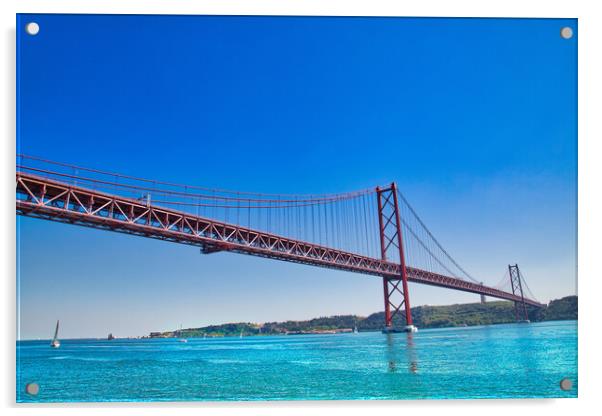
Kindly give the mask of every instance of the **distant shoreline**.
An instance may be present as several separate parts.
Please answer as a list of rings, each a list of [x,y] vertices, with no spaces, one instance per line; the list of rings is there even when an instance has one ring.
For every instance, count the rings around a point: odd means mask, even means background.
[[[361,332],[382,330],[384,319],[384,312],[377,312],[366,317],[354,315],[343,315],[314,318],[309,320],[259,323],[244,322],[230,323],[200,327],[149,333],[148,338],[184,338],[264,335],[279,335],[313,333],[325,333],[352,332],[354,328]],[[473,303],[438,306],[431,306],[425,305],[412,308],[412,314],[414,323],[419,329],[456,327],[510,323],[515,322],[516,318],[513,302],[505,301],[490,301],[485,303]],[[577,296],[568,296],[553,301],[541,308],[531,308],[529,312],[529,321],[534,322],[557,320],[570,320],[577,319]],[[405,325],[405,316],[402,311],[393,318],[393,328],[402,329]]]
[[[110,341],[105,337],[68,338],[61,338],[62,341],[106,341],[108,342],[124,340],[158,340],[179,339],[176,337],[161,337],[153,338],[146,336],[139,336],[137,337],[116,337],[114,340]],[[289,336],[320,335],[333,335],[348,334],[353,335],[349,330],[344,332],[328,332],[277,334],[258,334],[248,335],[243,338],[252,337],[268,337],[272,336],[276,337]],[[419,330],[454,329],[472,328],[484,326],[493,326],[514,324],[517,322],[505,322],[503,323],[498,323],[475,325],[448,327],[426,328],[419,328]],[[236,338],[235,334],[226,336],[212,337],[188,337],[188,339],[211,339]],[[16,340],[17,343],[24,342],[45,342],[50,343],[51,338],[46,339],[26,339]],[[557,319],[555,320],[549,320],[534,322],[532,323],[552,322],[560,322],[573,321],[578,322],[578,319]],[[364,330],[359,333],[368,333],[381,332],[380,330]]]

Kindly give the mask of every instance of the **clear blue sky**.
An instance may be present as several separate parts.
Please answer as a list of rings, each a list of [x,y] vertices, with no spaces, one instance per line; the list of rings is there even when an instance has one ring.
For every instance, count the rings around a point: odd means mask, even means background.
[[[313,193],[350,191],[395,181],[441,242],[473,275],[491,284],[497,283],[510,263],[518,262],[538,300],[544,301],[576,293],[577,57],[577,21],[573,19],[471,19],[22,15],[18,17],[18,152],[143,177],[243,191]],[[51,337],[56,319],[62,319],[62,337],[145,335],[150,331],[236,321],[259,322],[351,313],[366,315],[382,309],[382,285],[378,278],[226,253],[201,256],[198,248],[19,217],[20,338]],[[479,301],[476,295],[411,284],[412,305]],[[27,36],[23,29],[28,21],[39,22],[39,35]],[[571,26],[576,36],[567,41],[559,35],[562,26]]]

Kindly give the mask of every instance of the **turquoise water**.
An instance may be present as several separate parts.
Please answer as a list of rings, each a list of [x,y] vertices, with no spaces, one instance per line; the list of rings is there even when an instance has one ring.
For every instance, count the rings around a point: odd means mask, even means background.
[[[125,340],[63,340],[60,349],[51,349],[48,341],[22,341],[17,343],[17,402],[104,401],[131,401],[264,400],[503,398],[528,397],[577,397],[577,323],[573,321],[536,323],[422,330],[414,334],[393,334],[369,333],[328,335],[260,336],[239,338],[191,339],[185,344],[173,339]],[[41,390],[36,397],[24,392],[25,383],[37,382]],[[559,389],[559,382],[565,376],[573,381],[573,390],[566,392]]]

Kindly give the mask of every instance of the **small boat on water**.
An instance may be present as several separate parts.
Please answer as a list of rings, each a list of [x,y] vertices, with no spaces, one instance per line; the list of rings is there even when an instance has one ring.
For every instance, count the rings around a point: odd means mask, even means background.
[[[59,348],[60,346],[61,345],[59,340],[58,339],[59,321],[58,319],[57,321],[56,327],[55,331],[54,336],[50,344],[51,347],[54,348]]]
[[[239,337],[239,338],[243,338],[243,330],[241,330]]]
[[[359,333],[358,332],[357,326],[354,326],[353,333],[355,334]]]
[[[115,338],[112,333],[109,333],[108,338],[107,336],[107,340],[109,340],[110,341],[115,339]]]

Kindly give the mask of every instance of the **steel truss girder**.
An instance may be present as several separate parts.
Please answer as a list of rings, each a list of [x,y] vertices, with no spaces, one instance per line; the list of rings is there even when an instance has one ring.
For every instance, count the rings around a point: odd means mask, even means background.
[[[394,263],[355,254],[244,227],[217,221],[133,199],[89,189],[40,176],[22,172],[16,172],[16,213],[20,215],[157,239],[200,247],[206,252],[227,251],[377,276],[382,276],[392,280],[399,280],[401,265]],[[492,288],[410,267],[406,267],[408,281],[464,291],[514,301],[521,300],[518,296]],[[543,305],[525,298],[526,303],[535,306]]]

